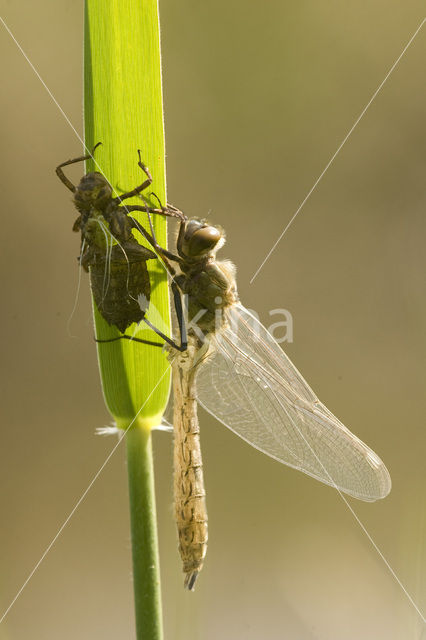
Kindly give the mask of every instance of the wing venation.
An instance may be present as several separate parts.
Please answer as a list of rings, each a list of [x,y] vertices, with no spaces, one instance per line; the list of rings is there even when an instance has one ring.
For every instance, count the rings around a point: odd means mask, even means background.
[[[197,393],[200,404],[225,425],[253,446],[273,458],[361,500],[372,501],[385,497],[391,489],[390,476],[381,459],[365,444],[345,427],[320,401],[278,344],[258,320],[238,303],[230,308],[227,315],[228,325],[221,333],[211,338],[212,344],[211,354],[200,368],[197,377]]]

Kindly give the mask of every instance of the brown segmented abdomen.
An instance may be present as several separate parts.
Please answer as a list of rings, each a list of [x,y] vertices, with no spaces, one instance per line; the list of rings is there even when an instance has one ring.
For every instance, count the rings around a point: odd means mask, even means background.
[[[193,590],[198,573],[201,571],[206,553],[208,536],[207,529],[207,515],[203,474],[195,384],[197,347],[190,343],[187,351],[180,353],[173,351],[170,357],[173,375],[174,407],[174,484],[175,514],[178,532],[180,554],[182,559],[185,576],[184,584],[189,590]]]

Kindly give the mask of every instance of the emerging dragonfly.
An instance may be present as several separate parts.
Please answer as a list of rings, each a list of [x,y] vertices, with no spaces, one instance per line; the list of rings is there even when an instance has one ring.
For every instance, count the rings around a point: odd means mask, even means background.
[[[372,501],[385,497],[391,489],[391,479],[383,462],[371,449],[345,427],[320,401],[272,336],[239,301],[235,281],[235,268],[230,261],[216,261],[216,253],[226,241],[223,229],[200,219],[188,219],[177,209],[169,205],[160,209],[145,209],[149,213],[161,213],[181,218],[176,255],[161,248],[151,236],[152,245],[162,258],[187,302],[189,324],[188,335],[178,314],[182,345],[167,341],[174,346],[169,353],[173,374],[174,408],[174,473],[175,511],[186,588],[192,590],[206,554],[207,542],[207,516],[197,413],[197,401],[209,412],[248,443],[273,458],[361,500]],[[168,260],[178,262],[180,274],[176,275]]]

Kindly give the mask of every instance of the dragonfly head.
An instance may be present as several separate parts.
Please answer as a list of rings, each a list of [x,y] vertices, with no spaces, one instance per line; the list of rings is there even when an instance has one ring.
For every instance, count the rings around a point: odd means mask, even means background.
[[[86,211],[93,207],[99,209],[103,209],[112,197],[112,189],[109,183],[101,173],[97,172],[92,172],[83,176],[75,192],[74,199],[76,207],[79,211]]]
[[[179,252],[183,257],[195,260],[205,257],[210,254],[215,252],[225,243],[224,232],[220,227],[210,225],[206,221],[193,218],[186,223],[183,234],[180,238],[179,247]]]

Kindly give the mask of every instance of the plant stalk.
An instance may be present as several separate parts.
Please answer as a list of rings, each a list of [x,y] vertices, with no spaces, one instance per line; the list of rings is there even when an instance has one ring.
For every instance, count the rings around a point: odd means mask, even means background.
[[[149,196],[149,190],[155,192],[162,202],[166,202],[166,184],[158,0],[85,0],[85,144],[89,150],[99,141],[103,143],[96,151],[96,163],[88,161],[86,171],[100,170],[110,183],[117,195],[136,186],[144,179],[138,164],[138,148],[153,177],[153,183],[145,196],[154,207],[157,201]],[[126,435],[134,582],[137,640],[162,640],[162,623],[154,487],[150,429],[159,424],[168,398],[170,378],[167,360],[161,349],[118,339],[112,343],[97,343],[100,370],[105,401],[119,428],[125,430],[132,424]],[[148,264],[151,286],[150,311],[156,312],[168,329],[169,319],[168,290],[166,274],[158,261],[152,260]],[[94,304],[94,313],[96,336],[101,339],[117,338],[119,331],[104,320]],[[159,245],[166,246],[166,220],[156,215],[153,221]],[[153,340],[156,336],[141,322],[129,328],[127,332],[131,336],[134,330],[138,337]],[[146,214],[133,213],[143,226],[149,226]],[[142,236],[135,231],[136,240],[143,244]],[[141,200],[135,198],[127,204],[141,204]]]
[[[129,428],[126,439],[131,526],[133,569],[136,625],[136,634],[137,640],[161,640],[163,636],[160,582],[154,483],[151,434],[150,430],[140,427]]]

